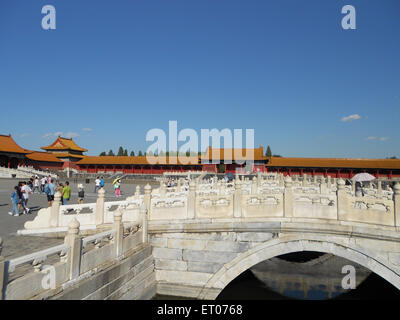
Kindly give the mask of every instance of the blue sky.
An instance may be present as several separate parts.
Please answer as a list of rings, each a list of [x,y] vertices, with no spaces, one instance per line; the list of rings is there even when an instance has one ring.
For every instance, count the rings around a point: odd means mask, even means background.
[[[375,157],[400,156],[400,1],[379,0],[357,1],[283,0],[279,1],[259,0],[116,0],[112,1],[76,0],[1,0],[0,8],[0,134],[11,134],[22,147],[38,150],[42,146],[50,144],[58,133],[72,137],[93,156],[113,148],[115,153],[120,145],[131,151],[145,150],[151,143],[144,140],[149,129],[160,128],[168,132],[168,120],[178,120],[178,129],[193,128],[200,134],[200,129],[255,129],[255,146],[271,146],[273,153],[289,156],[318,157]],[[48,3],[56,7],[56,30],[42,30],[42,7]],[[342,6],[352,4],[356,10],[356,30],[344,30],[341,26]]]

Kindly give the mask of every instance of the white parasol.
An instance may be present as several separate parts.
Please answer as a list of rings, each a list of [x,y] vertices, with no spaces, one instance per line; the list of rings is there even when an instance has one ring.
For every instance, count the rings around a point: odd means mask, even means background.
[[[359,173],[355,175],[351,178],[352,181],[361,182],[367,181],[371,181],[376,179],[376,177],[368,173],[364,173]]]

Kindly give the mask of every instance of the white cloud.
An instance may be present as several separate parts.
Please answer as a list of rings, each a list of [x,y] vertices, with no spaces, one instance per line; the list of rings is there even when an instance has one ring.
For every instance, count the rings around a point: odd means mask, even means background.
[[[68,138],[74,138],[79,136],[79,134],[75,132],[70,132],[64,133],[60,131],[59,132],[51,133],[45,133],[47,134],[43,135],[43,138],[58,138],[56,137],[60,136]]]
[[[68,138],[74,138],[79,136],[79,134],[74,132],[69,132],[65,134],[65,137]]]
[[[341,121],[344,122],[346,122],[360,119],[361,117],[361,116],[357,114],[352,114],[354,115],[345,116],[347,117],[342,117]]]
[[[84,128],[81,130],[89,132],[93,130],[92,128]]]
[[[382,137],[370,136],[368,137],[364,140],[370,141],[374,141],[372,140],[376,141],[377,140],[382,141],[386,141],[390,138],[388,137]]]
[[[30,135],[29,133],[25,133],[18,135],[22,138],[26,137]]]

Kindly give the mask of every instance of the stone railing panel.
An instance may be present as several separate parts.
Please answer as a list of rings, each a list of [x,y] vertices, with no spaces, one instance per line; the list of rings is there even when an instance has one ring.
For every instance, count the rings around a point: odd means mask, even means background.
[[[212,195],[208,196],[202,196],[196,197],[196,204],[195,202],[196,210],[196,218],[226,218],[233,217],[233,195]]]
[[[311,218],[326,219],[337,219],[337,200],[335,195],[329,194],[294,194],[293,217]]]
[[[124,250],[123,253],[126,253],[126,251],[132,248],[134,248],[138,246],[142,243],[143,231],[141,230],[139,230],[134,233],[130,234],[123,239],[123,246]]]
[[[111,258],[115,257],[115,242],[111,241],[101,246],[101,244],[83,254],[81,258],[80,273],[82,274],[99,266],[110,260]]]
[[[143,200],[130,200],[118,201],[104,202],[104,223],[113,223],[113,215],[116,210],[121,210],[123,213],[123,221],[137,221],[139,216],[139,211],[141,204],[142,206]]]
[[[368,196],[360,197],[350,196],[348,194],[343,212],[339,212],[339,220],[359,222],[382,225],[393,226],[395,225],[394,208],[394,203],[392,200],[382,199],[377,199],[376,197]]]
[[[275,194],[267,195],[269,194],[242,195],[242,203],[241,201],[242,215],[245,217],[283,217],[284,214],[283,209],[283,194],[281,193],[279,194]]]
[[[187,219],[187,197],[180,197],[178,198],[159,198],[151,199],[151,206],[149,219],[154,220],[158,220],[181,219]]]
[[[89,203],[87,204],[63,205],[60,206],[59,225],[61,227],[67,227],[72,220],[76,218],[80,224],[80,225],[84,226],[89,225],[95,225],[95,220],[94,213],[96,209],[96,203]]]

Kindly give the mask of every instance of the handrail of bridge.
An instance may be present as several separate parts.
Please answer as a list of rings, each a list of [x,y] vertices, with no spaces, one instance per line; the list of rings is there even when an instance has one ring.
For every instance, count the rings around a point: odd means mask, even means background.
[[[111,240],[115,235],[116,231],[113,229],[101,233],[95,234],[91,236],[86,237],[82,239],[82,248],[85,248],[89,243],[93,243],[94,242],[95,244],[103,239],[108,238]]]
[[[8,272],[14,272],[16,267],[29,262],[32,262],[33,265],[36,265],[46,260],[48,256],[60,253],[60,257],[67,255],[68,247],[66,244],[62,244],[54,247],[49,248],[30,254],[9,260],[8,267]]]

